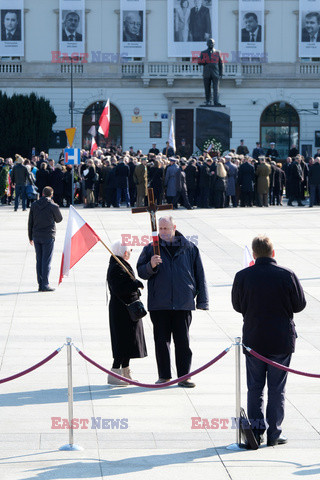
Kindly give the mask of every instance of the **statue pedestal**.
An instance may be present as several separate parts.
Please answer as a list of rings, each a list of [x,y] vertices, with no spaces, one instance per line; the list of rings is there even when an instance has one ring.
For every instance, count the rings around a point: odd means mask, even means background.
[[[226,107],[204,106],[200,105],[196,110],[196,144],[199,149],[203,151],[203,145],[208,139],[213,138],[222,144],[222,152],[230,149],[230,139],[232,135],[231,129],[232,125],[230,119],[230,108]]]

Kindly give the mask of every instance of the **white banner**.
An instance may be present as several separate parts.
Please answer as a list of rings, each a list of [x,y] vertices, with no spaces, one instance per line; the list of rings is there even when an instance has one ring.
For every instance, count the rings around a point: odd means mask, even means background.
[[[0,56],[24,56],[24,0],[0,0],[1,30]]]
[[[146,53],[145,45],[146,33],[146,0],[121,0],[120,5],[120,55],[127,57],[145,57]]]
[[[299,57],[320,57],[320,0],[300,0],[299,11]]]
[[[168,57],[190,57],[194,58],[199,56],[200,52],[207,48],[206,42],[210,38],[215,39],[215,48],[218,49],[218,0],[168,0],[168,10],[167,14],[168,22]]]
[[[259,58],[264,57],[264,0],[239,0],[239,45],[240,57],[255,58]]]
[[[85,52],[85,0],[60,0],[59,30],[59,42],[61,55],[66,54],[70,55],[73,53],[78,53],[80,54]]]

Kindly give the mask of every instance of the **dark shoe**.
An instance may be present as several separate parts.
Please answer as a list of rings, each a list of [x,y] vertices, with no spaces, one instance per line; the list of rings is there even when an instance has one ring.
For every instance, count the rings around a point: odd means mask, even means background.
[[[154,383],[157,384],[161,384],[169,382],[171,379],[168,379],[160,378]]]
[[[187,388],[194,388],[196,386],[195,383],[194,383],[189,379],[186,380],[178,383],[179,388],[180,387]]]
[[[55,291],[55,288],[53,288],[49,286],[43,288],[39,291],[46,292],[50,292]]]
[[[218,103],[214,103],[214,106],[219,107],[225,107],[225,105]]]
[[[272,440],[267,439],[267,446],[274,446],[279,445],[286,444],[288,441],[287,437],[283,436],[281,436],[276,439]]]
[[[292,206],[294,205],[290,202],[288,202],[287,206]]]
[[[298,206],[303,206],[304,208],[304,204],[300,202],[299,204],[298,202]]]

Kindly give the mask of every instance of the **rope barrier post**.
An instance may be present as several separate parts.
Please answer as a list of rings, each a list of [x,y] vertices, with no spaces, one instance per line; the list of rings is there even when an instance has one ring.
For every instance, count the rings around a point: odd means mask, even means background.
[[[235,450],[242,450],[241,445],[240,417],[241,403],[241,361],[240,363],[241,355],[241,337],[235,337],[234,341],[235,351],[235,367],[236,393],[235,391],[236,397],[236,443],[229,445],[226,449]]]
[[[59,448],[59,450],[66,451],[80,451],[84,448],[80,446],[73,443],[73,395],[72,372],[72,339],[69,337],[66,338],[67,354],[67,361],[68,383],[68,409],[69,433],[69,443]]]

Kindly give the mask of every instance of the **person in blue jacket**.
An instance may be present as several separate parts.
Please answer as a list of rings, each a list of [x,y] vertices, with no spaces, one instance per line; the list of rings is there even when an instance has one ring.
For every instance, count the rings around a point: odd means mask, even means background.
[[[196,245],[188,240],[177,230],[172,217],[168,216],[159,219],[160,255],[154,255],[152,244],[145,246],[138,260],[137,269],[139,277],[148,281],[148,308],[153,326],[156,356],[159,378],[155,383],[165,383],[171,379],[170,351],[171,336],[173,337],[175,348],[175,357],[178,377],[184,376],[190,372],[191,366],[192,352],[189,345],[189,329],[192,318],[191,311],[196,309],[209,310],[209,305],[207,288],[204,270],[199,250]],[[191,388],[196,385],[188,379],[179,383],[178,386]]]

